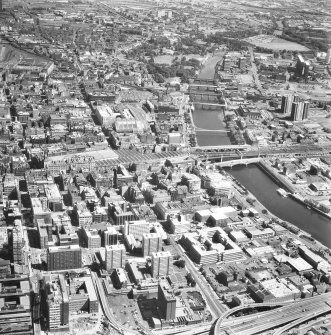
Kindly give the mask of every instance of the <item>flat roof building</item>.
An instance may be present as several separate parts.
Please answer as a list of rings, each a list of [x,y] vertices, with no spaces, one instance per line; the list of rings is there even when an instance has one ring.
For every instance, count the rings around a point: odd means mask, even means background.
[[[110,245],[106,246],[106,270],[109,271],[114,270],[112,269],[122,268],[125,266],[125,262],[126,250],[124,245],[122,244],[118,244],[120,245]]]
[[[167,252],[153,252],[152,255],[152,276],[156,278],[162,276],[166,276],[172,273],[173,271],[173,258],[170,252],[166,251]]]
[[[61,246],[49,247],[47,251],[47,267],[48,271],[52,271],[70,269],[76,269],[82,267],[82,257],[81,248],[77,245],[70,245],[68,246]]]
[[[153,252],[157,252],[161,251],[162,245],[162,240],[161,236],[157,233],[146,233],[148,234],[143,234],[142,239],[142,247],[143,257],[150,256]]]

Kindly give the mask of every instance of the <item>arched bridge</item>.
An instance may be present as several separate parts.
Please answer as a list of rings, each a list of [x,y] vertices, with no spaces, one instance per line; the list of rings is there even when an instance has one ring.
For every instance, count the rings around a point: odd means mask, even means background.
[[[257,163],[261,161],[261,158],[257,157],[256,158],[238,159],[226,161],[222,162],[214,163],[215,166],[222,167],[231,167],[238,165],[245,165]]]

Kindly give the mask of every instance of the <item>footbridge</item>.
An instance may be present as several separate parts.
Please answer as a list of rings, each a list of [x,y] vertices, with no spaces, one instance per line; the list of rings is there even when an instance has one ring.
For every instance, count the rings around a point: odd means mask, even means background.
[[[228,133],[228,131],[227,130],[219,129],[206,129],[195,126],[195,131],[203,132],[218,133]]]

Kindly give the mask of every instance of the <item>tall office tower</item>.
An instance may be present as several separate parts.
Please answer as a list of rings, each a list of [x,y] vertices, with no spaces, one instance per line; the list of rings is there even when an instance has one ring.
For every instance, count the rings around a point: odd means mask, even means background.
[[[135,239],[137,239],[141,240],[143,234],[149,233],[150,231],[150,223],[145,220],[138,220],[136,221],[126,221],[125,226],[125,233],[126,235],[131,234],[133,235]]]
[[[309,114],[309,101],[305,101],[304,103],[303,101],[303,113],[302,120],[306,120],[308,118]]]
[[[297,74],[300,76],[307,76],[309,72],[309,68],[311,64],[310,65],[310,61],[304,59],[304,57],[300,54],[297,56],[298,58],[296,66]]]
[[[125,260],[126,250],[124,244],[119,244],[121,245],[112,245],[106,246],[106,270],[108,271],[119,268],[123,268],[125,264]]]
[[[281,112],[284,114],[290,114],[291,112],[291,110],[292,104],[294,100],[294,96],[293,95],[289,95],[287,96],[283,96],[282,99],[281,108]]]
[[[158,307],[159,313],[161,318],[167,320],[174,320],[176,316],[176,298],[172,291],[169,291],[160,283],[158,287]]]
[[[47,267],[48,271],[52,271],[70,269],[76,269],[82,267],[82,255],[81,248],[77,245],[70,245],[68,246],[63,246],[49,247],[47,251]]]
[[[107,227],[107,231],[106,229],[103,233],[104,241],[103,239],[104,246],[110,245],[114,245],[118,244],[118,238],[119,232],[114,228],[116,227]]]
[[[162,237],[157,233],[146,233],[144,235],[143,233],[142,246],[143,257],[145,257],[151,255],[153,252],[157,252],[161,251],[162,243]]]
[[[329,47],[327,52],[326,59],[326,64],[330,64],[331,62],[331,47]]]
[[[69,329],[69,297],[68,292],[66,286],[65,279],[63,274],[53,274],[44,277],[44,290],[46,294],[47,314],[47,328],[51,331],[65,331]]]
[[[12,232],[12,241],[11,245],[12,249],[13,261],[15,263],[21,264],[24,262],[23,253],[24,242],[23,233],[22,223],[19,219],[14,221],[14,226]]]
[[[153,252],[152,255],[152,276],[155,278],[162,276],[166,276],[173,272],[173,258],[170,252],[168,251],[166,252]]]
[[[303,120],[303,116],[304,104],[303,102],[294,102],[292,105],[291,116],[291,120],[296,121],[298,121]]]

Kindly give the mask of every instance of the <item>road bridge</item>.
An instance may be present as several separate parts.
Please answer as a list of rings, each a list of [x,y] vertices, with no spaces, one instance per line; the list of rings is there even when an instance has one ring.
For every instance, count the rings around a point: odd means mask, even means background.
[[[223,97],[219,94],[209,93],[202,92],[204,93],[196,92],[191,92],[189,93],[190,99],[191,101],[196,102],[196,101],[201,102],[219,102],[221,97]]]
[[[308,148],[299,146],[287,147],[275,147],[255,148],[249,145],[222,145],[218,146],[209,146],[195,147],[195,152],[208,154],[211,159],[221,159],[224,152],[240,151],[242,156],[246,158],[261,157],[272,158],[279,157],[283,157],[287,158],[292,156],[293,157],[318,157],[327,156],[331,155],[331,148],[326,149],[326,148],[318,146],[311,146]]]
[[[198,84],[192,83],[194,84],[190,84],[190,90],[201,91],[215,91],[218,87],[217,85],[203,84]]]
[[[217,335],[222,335],[227,333],[239,335],[252,335],[272,329],[307,318],[309,319],[317,315],[331,311],[331,293],[327,293],[320,295],[295,301],[291,303],[288,303],[269,311],[263,312],[263,314],[257,313],[253,319],[251,315],[241,317],[237,317],[228,319],[229,316],[241,309],[247,309],[248,306],[252,307],[263,306],[260,304],[254,304],[243,306],[239,306],[239,308],[228,311],[221,316],[215,325],[214,334]]]
[[[226,107],[226,103],[210,103],[199,101],[194,101],[194,104],[196,109],[207,110],[214,110],[220,112],[220,111],[222,112]]]
[[[217,82],[213,79],[202,79],[196,78],[193,83],[192,85],[196,84],[197,85],[215,85],[216,83]]]
[[[231,167],[238,165],[242,165],[255,164],[260,162],[261,160],[261,158],[257,157],[256,158],[240,159],[231,160],[214,163],[215,166],[220,167]]]
[[[292,322],[284,326],[275,332],[273,335],[280,335],[294,327],[299,325],[324,314],[331,311],[331,309],[324,306],[324,310],[322,307],[320,311],[313,311],[308,315]]]
[[[252,147],[249,145],[220,145],[216,146],[201,146],[193,148],[195,149],[194,151],[198,153],[213,152],[217,152],[234,151],[238,150],[243,151],[250,149]]]
[[[212,324],[208,323],[209,324],[206,324],[190,326],[183,328],[171,329],[161,330],[156,333],[159,335],[172,335],[176,334],[187,335],[209,335]]]
[[[198,127],[195,126],[194,129],[195,127],[195,131],[203,132],[218,133],[228,133],[228,131],[223,129],[206,129]]]
[[[240,311],[247,309],[251,309],[265,307],[278,307],[282,306],[286,304],[286,302],[282,302],[276,303],[255,303],[237,306],[237,307],[231,309],[224,313],[223,314],[218,320],[216,324],[217,326],[217,324],[220,326],[222,322],[230,316]]]
[[[307,153],[300,153],[276,152],[272,152],[266,153],[268,152],[249,151],[245,152],[241,151],[242,152],[241,156],[234,151],[223,152],[219,151],[217,152],[211,152],[201,153],[199,157],[202,160],[219,160],[223,161],[223,159],[231,157],[235,158],[239,156],[239,157],[243,157],[247,159],[250,158],[259,158],[257,157],[269,159],[279,158],[300,157],[315,157],[330,156],[331,152],[327,153],[320,154],[322,153],[314,151]]]
[[[213,92],[210,90],[197,90],[193,87],[190,87],[187,93],[186,91],[185,94],[192,95],[196,94],[199,95],[210,95],[221,96],[223,92],[216,90],[220,88],[216,86],[214,91]]]

